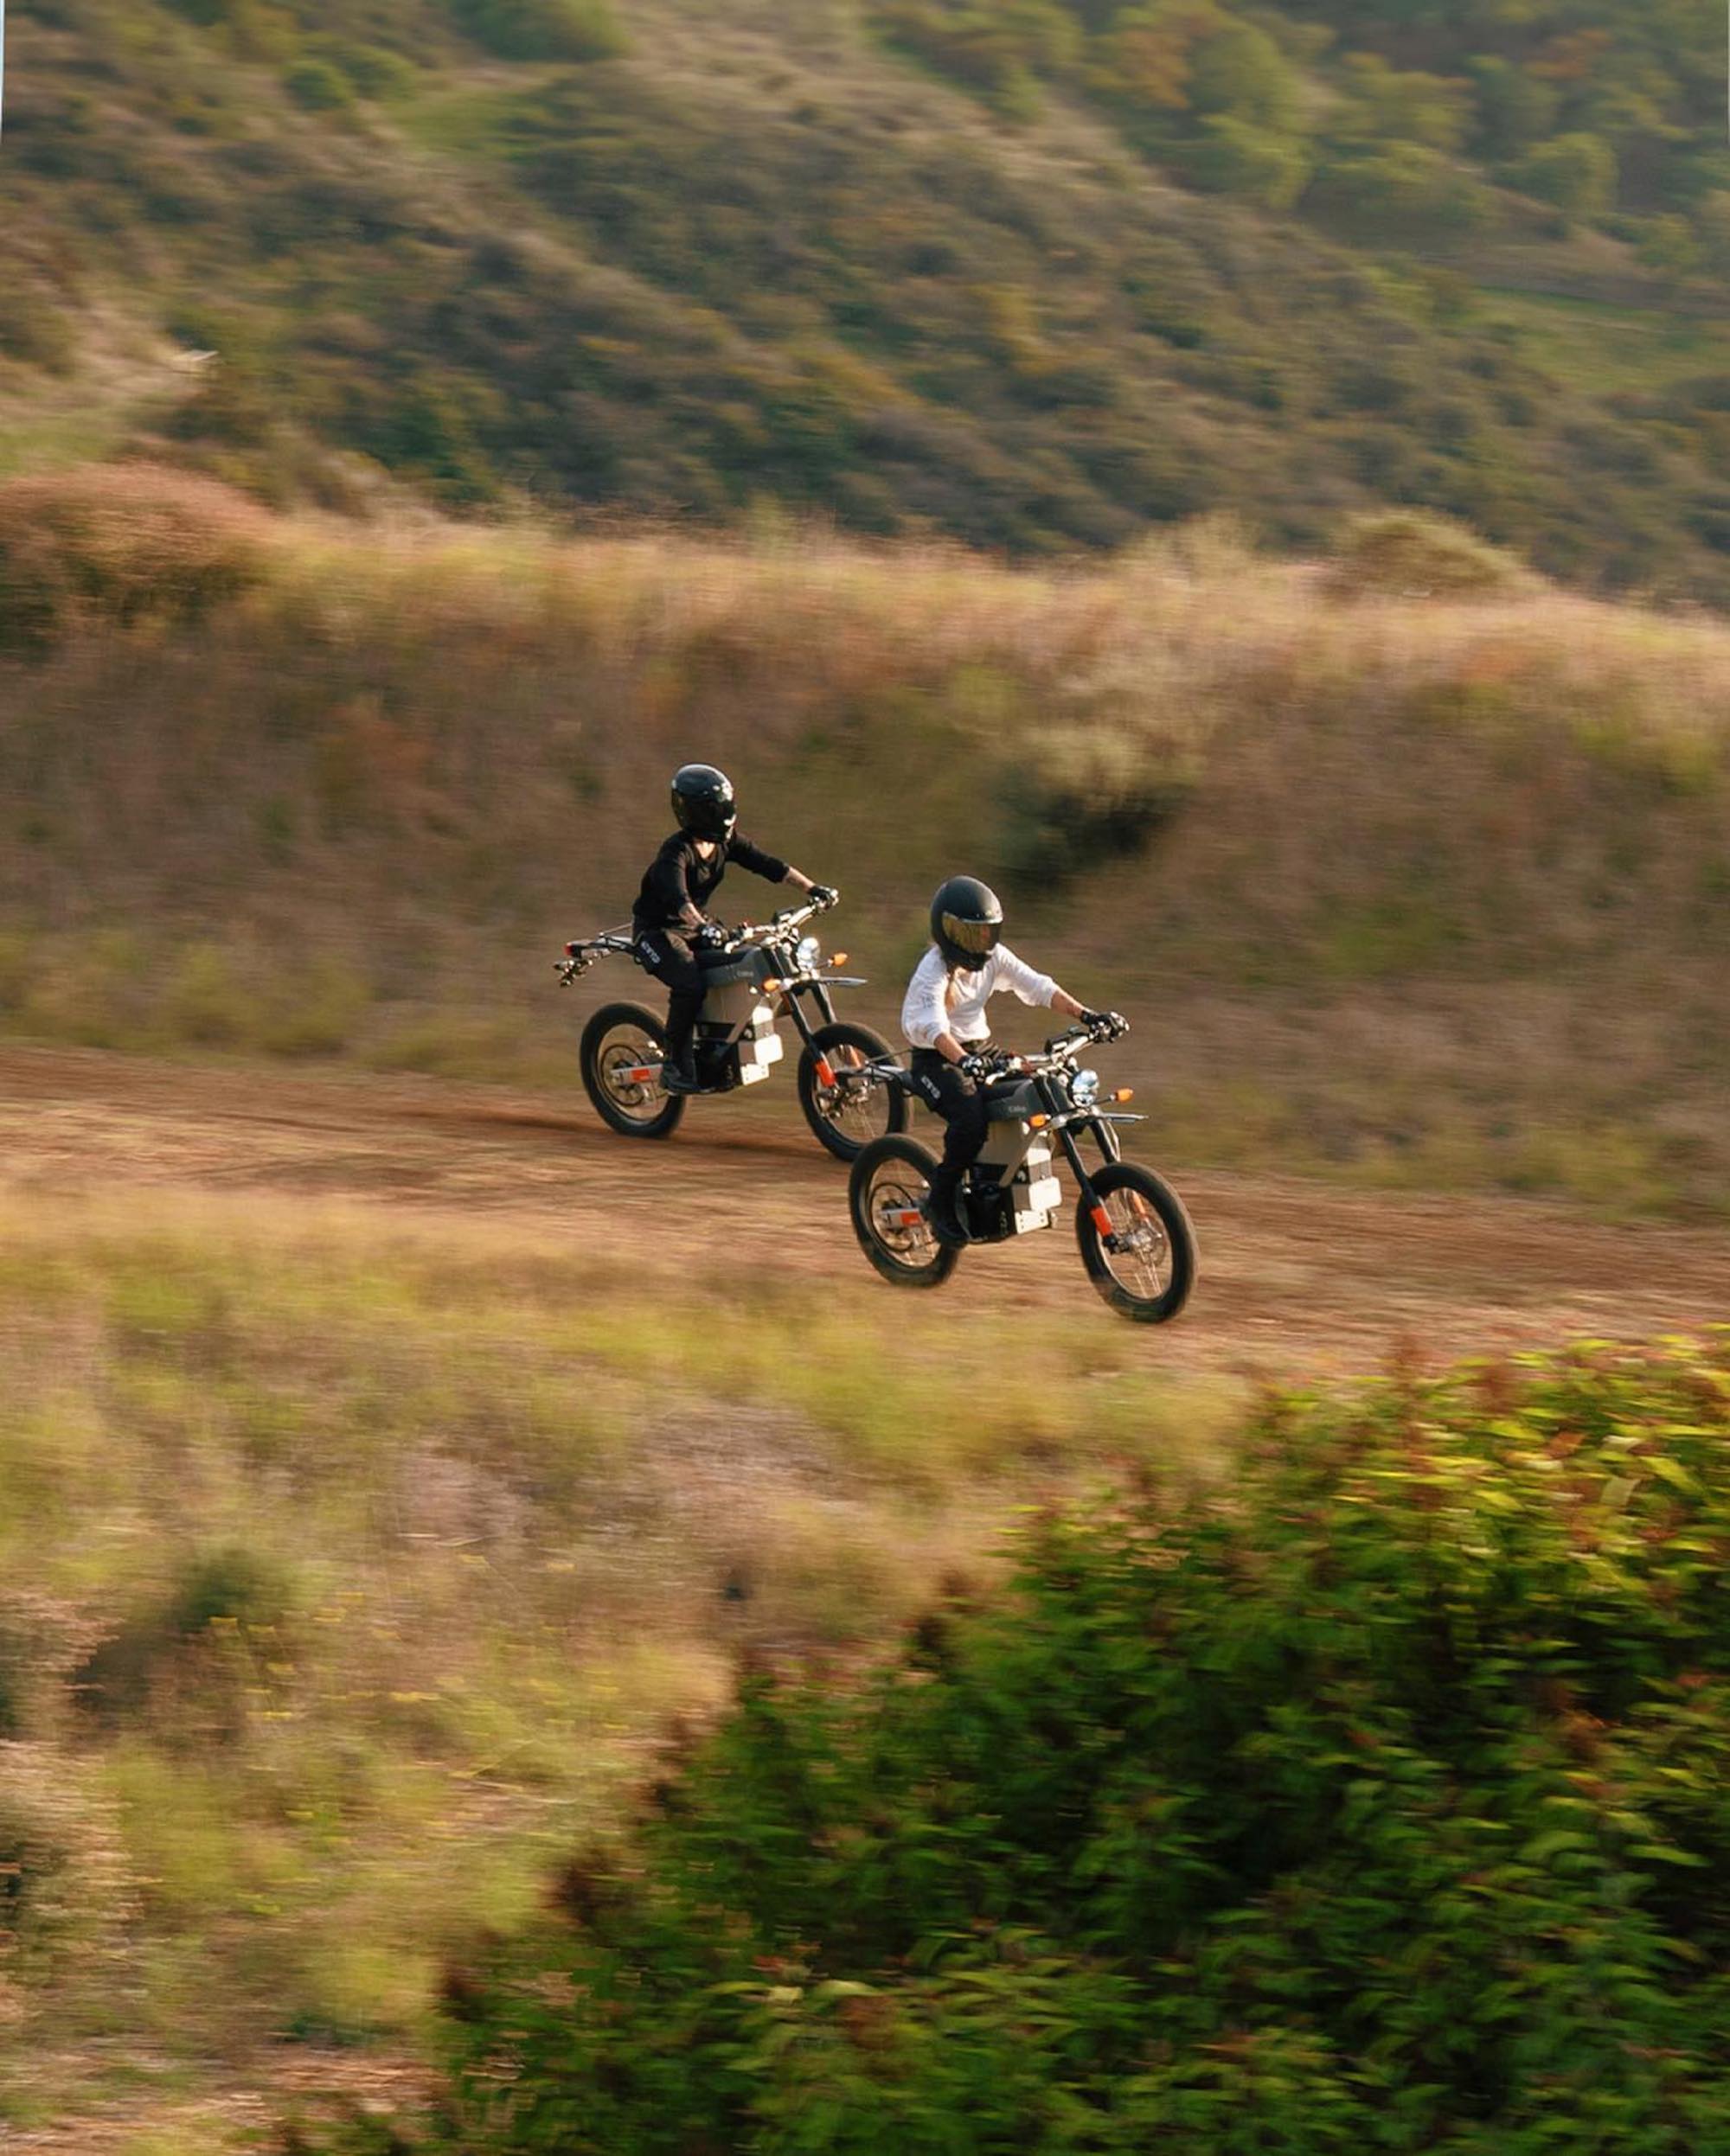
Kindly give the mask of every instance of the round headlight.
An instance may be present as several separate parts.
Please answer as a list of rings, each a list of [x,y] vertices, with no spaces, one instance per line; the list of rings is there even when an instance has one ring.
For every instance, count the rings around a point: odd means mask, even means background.
[[[797,946],[796,955],[799,967],[805,971],[814,971],[819,969],[822,957],[821,943],[816,937],[807,936],[800,940]]]
[[[1084,1069],[1077,1072],[1072,1080],[1070,1088],[1072,1097],[1078,1105],[1087,1106],[1098,1100],[1100,1086],[1100,1079],[1098,1072]]]

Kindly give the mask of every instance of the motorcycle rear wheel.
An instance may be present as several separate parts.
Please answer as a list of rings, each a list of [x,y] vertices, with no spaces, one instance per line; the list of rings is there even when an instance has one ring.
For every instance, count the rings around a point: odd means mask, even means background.
[[[862,1085],[851,1076],[873,1062],[894,1060],[893,1050],[875,1033],[860,1026],[839,1023],[819,1028],[801,1053],[797,1074],[798,1097],[808,1123],[819,1141],[835,1157],[851,1163],[875,1138],[904,1131],[907,1119],[907,1100],[898,1086],[881,1082]],[[825,1088],[818,1071],[819,1056],[826,1059],[837,1082]]]
[[[621,1002],[603,1007],[589,1020],[580,1039],[580,1060],[583,1085],[597,1112],[612,1130],[625,1136],[662,1140],[670,1136],[683,1116],[687,1097],[664,1093],[657,1073],[667,1052],[663,1022],[643,1006]],[[646,1065],[657,1071],[653,1080],[633,1080],[628,1073]]]
[[[1176,1317],[1188,1302],[1195,1280],[1199,1256],[1194,1231],[1180,1198],[1157,1174],[1134,1162],[1119,1162],[1104,1168],[1092,1178],[1099,1205],[1110,1222],[1112,1249],[1083,1196],[1077,1203],[1076,1230],[1083,1263],[1098,1291],[1112,1309],[1138,1323],[1164,1323]]]
[[[900,1287],[926,1289],[939,1287],[952,1275],[960,1253],[957,1248],[938,1242],[924,1216],[937,1161],[925,1147],[900,1135],[890,1135],[866,1144],[854,1161],[849,1179],[849,1207],[855,1235],[868,1259],[885,1279]],[[917,1221],[895,1216],[919,1215]]]

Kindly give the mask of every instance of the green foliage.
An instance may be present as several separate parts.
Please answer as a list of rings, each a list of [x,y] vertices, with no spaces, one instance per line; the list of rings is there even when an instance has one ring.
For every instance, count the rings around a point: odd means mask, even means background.
[[[1392,512],[1355,519],[1335,549],[1328,568],[1327,588],[1334,597],[1506,598],[1530,594],[1535,582],[1524,564],[1460,526],[1443,518],[1411,512]]]
[[[1028,1534],[1018,1583],[1000,1608],[934,1614],[899,1663],[855,1696],[753,1677],[721,1733],[665,1785],[632,1850],[588,1854],[565,1876],[566,1935],[458,1982],[452,2136],[469,2152],[947,2152],[1322,2149],[1683,2156],[1715,2135],[1729,2059],[1730,1611],[1719,1553],[1730,1530],[1730,1368],[1720,1353],[1660,1359],[1586,1349],[1553,1362],[1389,1385],[1355,1400],[1275,1402],[1252,1429],[1229,1491],[1192,1513],[1153,1500],[1043,1522]]]
[[[1304,151],[1288,139],[1259,132],[1254,126],[1227,112],[1208,116],[1195,139],[1184,144],[1179,157],[1182,170],[1196,185],[1278,210],[1290,209],[1302,195],[1311,173]]]
[[[292,1605],[291,1584],[279,1565],[238,1543],[191,1554],[162,1588],[139,1604],[97,1645],[71,1678],[74,1694],[86,1711],[107,1722],[144,1714],[159,1687],[171,1686],[183,1697],[201,1693],[220,1706],[237,1687],[257,1683],[253,1651],[263,1642],[267,1660]],[[135,1290],[117,1313],[121,1326],[171,1337],[201,1320],[221,1322],[218,1310],[189,1311],[174,1285],[160,1282]],[[226,1717],[204,1724],[208,1731],[227,1727]]]
[[[456,20],[466,33],[501,59],[524,61],[586,61],[612,57],[625,49],[625,35],[612,0],[449,0]]]
[[[1286,210],[1298,197],[1289,184],[1239,186],[1221,176],[1222,161],[1246,176],[1256,150],[1268,171],[1293,165],[1309,143],[1336,171],[1315,200],[1322,210],[1354,200],[1366,211],[1380,191],[1400,198],[1378,222],[1396,236],[1495,221],[1488,186],[1504,182],[1586,223],[1608,214],[1622,176],[1641,208],[1686,214],[1723,168],[1717,137],[1722,61],[1705,0],[1652,10],[1626,0],[1529,0],[1467,10],[1368,8],[1351,0],[1251,10],[1212,0],[1070,0],[1071,38],[1062,68],[1117,115],[1137,146],[1201,186],[1227,188]],[[992,93],[1018,71],[1051,72],[1048,5],[1040,4],[1036,32],[1004,10],[992,16],[960,0],[877,0],[873,16],[881,29],[969,85]],[[1483,161],[1484,170],[1444,169],[1464,152]],[[1196,138],[1222,118],[1231,130],[1213,129],[1214,155]]]
[[[1281,543],[1315,544],[1345,510],[1394,498],[1479,522],[1556,574],[1714,600],[1730,588],[1710,425],[1619,400],[1617,368],[1549,374],[1545,341],[1506,335],[1507,302],[1471,291],[1470,241],[1496,232],[1555,290],[1594,299],[1660,339],[1685,303],[1691,337],[1712,341],[1688,284],[1719,260],[1713,198],[1730,192],[1730,157],[1703,118],[1707,42],[1685,10],[1654,30],[1622,0],[1457,14],[1184,0],[885,0],[865,10],[879,40],[820,37],[798,12],[762,17],[763,68],[736,68],[727,18],[695,0],[667,0],[669,29],[622,68],[569,64],[617,48],[620,18],[579,0],[192,0],[115,36],[80,6],[52,29],[25,15],[0,185],[0,470],[37,468],[111,445],[196,467],[271,498],[370,509],[394,487],[465,509],[530,502],[728,522],[765,501],[811,509],[873,536],[934,530],[1024,555],[1122,544],[1145,527],[1223,508],[1257,515]],[[1621,226],[1573,236],[1607,197],[1566,182],[1567,149],[1537,178],[1580,208],[1536,217],[1521,180],[1528,160],[1578,138],[1616,160]],[[1394,415],[1353,405],[1366,353],[1387,351],[1426,390]],[[1444,257],[1458,283],[1454,304],[1413,304],[1419,279],[1349,248]],[[165,329],[217,361],[159,366]],[[1056,106],[1079,99],[1106,124],[1077,130]],[[476,42],[516,65],[477,68]]]
[[[1559,136],[1533,149],[1516,170],[1515,178],[1523,190],[1555,207],[1569,218],[1586,221],[1606,213],[1615,201],[1618,163],[1611,146],[1595,135],[1577,132]]]
[[[285,72],[285,86],[298,104],[313,112],[335,112],[350,109],[356,102],[354,86],[347,74],[330,62],[317,57],[302,60]]]
[[[885,39],[988,95],[1009,118],[1031,118],[1038,103],[1037,80],[1065,74],[1079,57],[1081,42],[1073,22],[1056,0],[884,0],[875,20]]]

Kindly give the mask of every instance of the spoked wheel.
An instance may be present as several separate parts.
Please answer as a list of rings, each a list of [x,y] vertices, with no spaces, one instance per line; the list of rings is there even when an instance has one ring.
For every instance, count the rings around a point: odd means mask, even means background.
[[[937,1241],[925,1212],[936,1160],[924,1147],[902,1136],[891,1135],[868,1144],[855,1161],[849,1181],[849,1201],[854,1228],[862,1250],[881,1275],[897,1286],[935,1289],[952,1276],[960,1252]]]
[[[869,1075],[871,1064],[895,1060],[888,1045],[867,1027],[837,1023],[817,1030],[801,1053],[797,1082],[801,1107],[813,1132],[823,1146],[839,1159],[851,1162],[872,1140],[905,1130],[907,1119],[907,1098],[898,1086]]]
[[[1197,1249],[1194,1232],[1182,1200],[1159,1176],[1136,1164],[1122,1162],[1105,1167],[1092,1177],[1100,1219],[1082,1198],[1077,1206],[1077,1233],[1083,1261],[1101,1296],[1118,1313],[1140,1322],[1158,1323],[1175,1319],[1189,1298],[1197,1270]]]
[[[661,1084],[666,1040],[662,1023],[643,1006],[622,1003],[604,1007],[588,1021],[580,1041],[580,1068],[583,1084],[598,1113],[613,1131],[630,1136],[657,1139],[669,1137],[683,1116],[687,1097],[665,1093]]]

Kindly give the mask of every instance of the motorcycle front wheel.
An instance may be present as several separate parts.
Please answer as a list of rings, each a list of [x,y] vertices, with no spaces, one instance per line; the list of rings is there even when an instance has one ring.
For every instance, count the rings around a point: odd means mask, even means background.
[[[603,1120],[618,1135],[660,1140],[670,1136],[682,1117],[687,1097],[665,1093],[660,1078],[665,1054],[665,1032],[660,1020],[644,1007],[625,1002],[605,1006],[590,1019],[580,1039],[580,1059],[582,1081],[590,1100]]]
[[[849,1180],[849,1206],[855,1235],[868,1259],[885,1279],[898,1286],[928,1289],[941,1286],[953,1273],[960,1251],[937,1241],[925,1213],[937,1160],[926,1148],[903,1136],[892,1134],[864,1146],[855,1161]]]
[[[818,1029],[801,1052],[797,1077],[798,1097],[808,1124],[821,1143],[837,1158],[851,1163],[872,1140],[904,1130],[907,1122],[907,1099],[898,1086],[868,1077],[869,1065],[895,1059],[888,1045],[868,1027],[838,1023]],[[830,1083],[823,1083],[823,1066],[827,1065]]]
[[[1121,1162],[1105,1167],[1092,1178],[1098,1201],[1098,1215],[1084,1197],[1077,1202],[1076,1226],[1082,1262],[1099,1292],[1113,1310],[1137,1322],[1163,1323],[1177,1317],[1189,1299],[1196,1276],[1198,1253],[1194,1231],[1180,1198],[1158,1175],[1136,1163]]]

